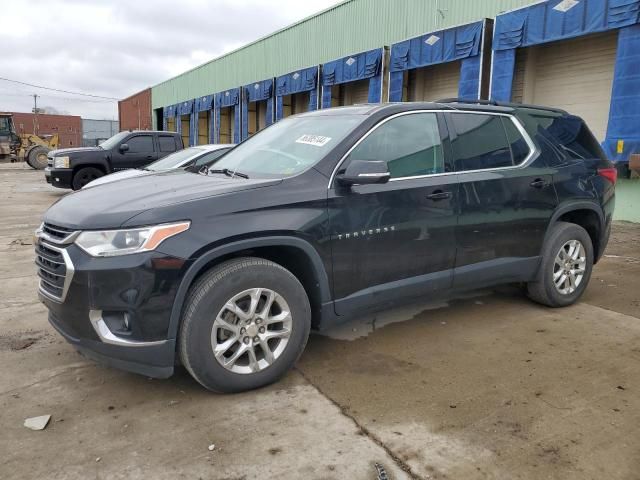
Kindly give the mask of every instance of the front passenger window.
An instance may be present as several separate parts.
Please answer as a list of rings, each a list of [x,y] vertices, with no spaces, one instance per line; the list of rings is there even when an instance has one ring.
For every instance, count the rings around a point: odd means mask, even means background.
[[[371,132],[349,155],[349,160],[386,161],[392,178],[399,178],[435,174],[444,172],[444,160],[443,151],[436,114],[432,113],[412,113],[390,119]]]
[[[135,136],[128,139],[125,143],[127,143],[129,147],[128,153],[151,153],[154,151],[153,144],[153,138],[149,135],[142,136]]]

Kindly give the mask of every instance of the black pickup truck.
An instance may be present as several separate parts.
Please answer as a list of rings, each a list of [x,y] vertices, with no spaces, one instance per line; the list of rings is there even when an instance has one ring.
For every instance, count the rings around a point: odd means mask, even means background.
[[[156,131],[125,131],[117,134],[95,147],[88,147],[53,150],[48,155],[48,165],[45,171],[46,181],[56,187],[77,190],[95,179],[116,171],[132,168],[140,168],[182,148],[183,144],[180,134],[174,132]]]

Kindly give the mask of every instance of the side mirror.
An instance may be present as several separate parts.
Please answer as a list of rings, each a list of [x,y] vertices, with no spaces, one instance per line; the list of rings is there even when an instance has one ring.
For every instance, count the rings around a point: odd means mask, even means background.
[[[338,182],[345,185],[383,184],[389,181],[391,176],[386,162],[382,161],[376,161],[352,160],[344,173],[335,177]]]
[[[121,153],[125,153],[125,152],[129,151],[129,147],[128,144],[124,143],[120,145],[119,150]]]

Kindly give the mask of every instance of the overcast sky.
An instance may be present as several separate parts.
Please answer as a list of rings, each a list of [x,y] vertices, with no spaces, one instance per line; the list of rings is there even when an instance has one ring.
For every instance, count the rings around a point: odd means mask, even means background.
[[[0,37],[0,77],[65,90],[118,98],[123,98],[212,59],[334,4],[339,0],[83,0],[11,0],[2,2]],[[80,115],[86,118],[102,118],[117,119],[117,103],[44,90],[0,80],[0,111],[32,111],[34,94],[38,94],[38,106],[56,112]]]

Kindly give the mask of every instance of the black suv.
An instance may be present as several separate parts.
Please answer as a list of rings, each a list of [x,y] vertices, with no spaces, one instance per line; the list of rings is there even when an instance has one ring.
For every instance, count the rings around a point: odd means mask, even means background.
[[[234,392],[259,387],[279,379],[302,353],[311,328],[321,329],[347,320],[350,316],[419,299],[432,299],[459,291],[513,282],[525,283],[531,299],[554,308],[572,304],[581,296],[608,241],[614,204],[616,172],[582,119],[560,111],[530,106],[476,104],[459,102],[368,105],[321,110],[287,118],[260,132],[221,158],[211,169],[195,173],[172,171],[87,189],[62,198],[46,212],[36,243],[40,299],[48,306],[50,323],[70,342],[87,355],[111,365],[150,376],[168,377],[180,361],[203,386],[215,391]]]
[[[125,131],[117,134],[95,147],[84,147],[52,150],[48,155],[48,165],[45,169],[45,180],[55,187],[78,190],[95,179],[116,171],[133,168],[140,168],[184,147],[180,133],[160,131]]]

